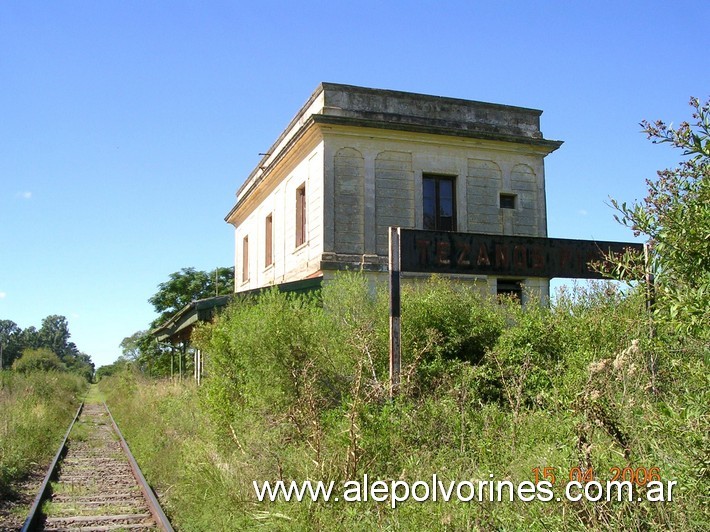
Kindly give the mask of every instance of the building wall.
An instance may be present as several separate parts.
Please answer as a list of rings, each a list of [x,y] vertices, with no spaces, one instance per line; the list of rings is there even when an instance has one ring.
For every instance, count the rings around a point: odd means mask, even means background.
[[[346,147],[338,150],[333,157],[333,170],[336,177],[334,181],[334,212],[339,213],[333,219],[335,246],[341,253],[359,255],[364,254],[365,244],[365,177],[364,158],[361,152],[353,148]]]
[[[547,236],[543,155],[521,146],[439,137],[424,138],[406,133],[377,136],[363,136],[358,130],[326,134],[326,157],[332,157],[332,164],[326,164],[325,177],[337,197],[329,208],[326,204],[324,250],[339,255],[387,255],[387,227],[392,226],[421,229],[423,225],[422,178],[428,174],[455,177],[457,230],[463,232],[478,232],[530,236]],[[500,209],[499,198],[501,193],[516,195],[515,209]]]
[[[334,201],[324,204],[324,251],[329,259],[356,267],[360,264],[386,264],[388,252],[388,226],[423,229],[423,176],[430,174],[455,177],[457,231],[529,236],[547,236],[543,153],[523,145],[386,131],[378,135],[353,129],[329,132],[325,136],[325,181],[334,194]],[[549,281],[545,279],[523,279],[523,286],[539,293],[542,299],[549,298]],[[496,294],[496,278],[471,280],[485,291]],[[500,193],[515,195],[515,209],[500,208]],[[383,275],[373,275],[381,280]]]
[[[319,270],[323,245],[323,146],[319,143],[299,161],[281,171],[283,177],[275,176],[270,183],[264,183],[259,195],[254,194],[249,203],[240,208],[240,218],[235,233],[235,292],[305,278]],[[307,206],[305,243],[296,247],[296,190],[305,183]],[[266,266],[266,216],[272,215],[273,232],[272,265]],[[243,282],[243,240],[246,235],[249,243],[248,260],[249,279]]]
[[[291,165],[281,170],[282,180],[275,175],[269,183],[264,183],[240,211],[241,220],[235,232],[235,290],[240,291],[304,278],[319,272],[322,259],[346,263],[351,267],[366,263],[384,266],[387,260],[388,246],[387,227],[392,226],[421,229],[423,225],[422,179],[427,173],[455,177],[457,231],[543,236],[547,235],[545,207],[543,155],[518,145],[392,132],[377,136],[354,129],[327,132],[319,143]],[[296,189],[304,184],[306,188],[307,210],[306,243],[296,247]],[[273,221],[273,264],[267,267],[265,263],[265,222],[270,213]],[[249,280],[242,281],[243,240],[246,235],[249,240]],[[499,204],[500,193],[516,194],[516,209],[501,209]],[[548,283],[542,279],[526,283],[547,294]],[[495,292],[495,280],[487,282],[488,290]]]

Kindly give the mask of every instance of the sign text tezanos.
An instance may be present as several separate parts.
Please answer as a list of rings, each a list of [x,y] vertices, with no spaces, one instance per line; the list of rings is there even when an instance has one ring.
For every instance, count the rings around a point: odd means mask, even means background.
[[[602,278],[603,276],[589,267],[590,261],[601,261],[607,253],[621,254],[628,250],[643,252],[643,244],[553,238],[529,237],[400,229],[401,270],[409,272],[430,272],[553,278]]]

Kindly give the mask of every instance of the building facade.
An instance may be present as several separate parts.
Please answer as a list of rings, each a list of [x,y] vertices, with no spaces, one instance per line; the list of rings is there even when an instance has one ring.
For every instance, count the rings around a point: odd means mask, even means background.
[[[307,278],[328,277],[340,269],[366,270],[375,278],[386,275],[388,254],[388,226],[423,229],[528,236],[547,236],[544,158],[560,146],[562,142],[544,139],[540,129],[540,110],[449,98],[328,83],[322,82],[237,192],[236,203],[225,219],[235,227],[235,292]],[[548,295],[548,278],[509,279],[480,276],[459,276],[480,284],[492,293],[526,285]]]

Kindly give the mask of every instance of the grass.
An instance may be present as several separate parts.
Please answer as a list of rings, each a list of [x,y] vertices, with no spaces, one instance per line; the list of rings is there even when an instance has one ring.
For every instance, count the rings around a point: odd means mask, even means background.
[[[82,378],[71,374],[52,372],[37,372],[24,375],[11,371],[1,371],[0,376],[0,495],[11,495],[14,489],[14,485],[26,476],[31,469],[48,462],[56,451],[77,408],[86,387],[86,381]]]
[[[69,483],[51,482],[51,493],[59,495],[70,495],[74,496],[93,495],[99,494],[98,489],[98,485],[94,483],[88,484],[77,484]],[[135,488],[131,487],[123,488],[127,491],[132,491],[141,492],[137,486]]]
[[[97,384],[93,383],[89,387],[86,395],[84,399],[85,404],[102,404],[105,400],[105,394],[102,392]]]
[[[90,433],[92,429],[87,423],[83,422],[77,421],[73,426],[69,436],[70,441],[80,441],[84,442],[88,440]]]
[[[80,503],[66,502],[56,502],[46,501],[42,506],[42,513],[47,516],[54,517],[65,517],[80,514],[84,516],[113,515],[117,515],[135,513],[143,513],[145,508],[134,505],[124,505],[107,503],[103,505],[92,507],[88,507]]]
[[[115,416],[148,480],[156,488],[175,527],[184,530],[270,529],[275,530],[554,530],[620,529],[629,530],[705,530],[710,522],[707,457],[709,426],[708,347],[687,339],[683,352],[671,350],[673,337],[644,340],[645,321],[638,302],[601,289],[560,300],[549,310],[483,307],[461,320],[470,296],[436,286],[409,300],[410,335],[403,373],[407,378],[402,396],[392,403],[379,395],[376,379],[382,379],[377,317],[363,326],[369,311],[358,298],[340,296],[341,307],[329,309],[345,319],[338,329],[316,308],[271,298],[266,308],[242,309],[218,322],[211,331],[209,358],[211,374],[203,386],[146,380],[136,373],[122,373],[100,383]],[[434,473],[443,481],[509,480],[515,484],[534,479],[534,469],[552,468],[556,476],[555,495],[561,495],[573,468],[592,468],[600,481],[610,480],[613,468],[659,469],[662,479],[678,481],[673,503],[596,503],[557,501],[507,502],[408,501],[393,509],[388,502],[258,502],[252,481],[357,480],[429,480]],[[464,362],[450,356],[464,347],[470,355]],[[282,353],[284,358],[269,358],[268,349]]]

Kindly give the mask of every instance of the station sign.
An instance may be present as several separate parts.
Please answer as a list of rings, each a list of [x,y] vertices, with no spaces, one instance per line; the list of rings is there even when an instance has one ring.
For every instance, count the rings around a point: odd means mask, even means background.
[[[590,263],[604,260],[605,255],[643,252],[643,244],[603,241],[497,235],[491,234],[417,230],[400,228],[400,251],[401,271],[452,274],[467,274],[523,277],[600,279],[604,276],[590,267]]]

